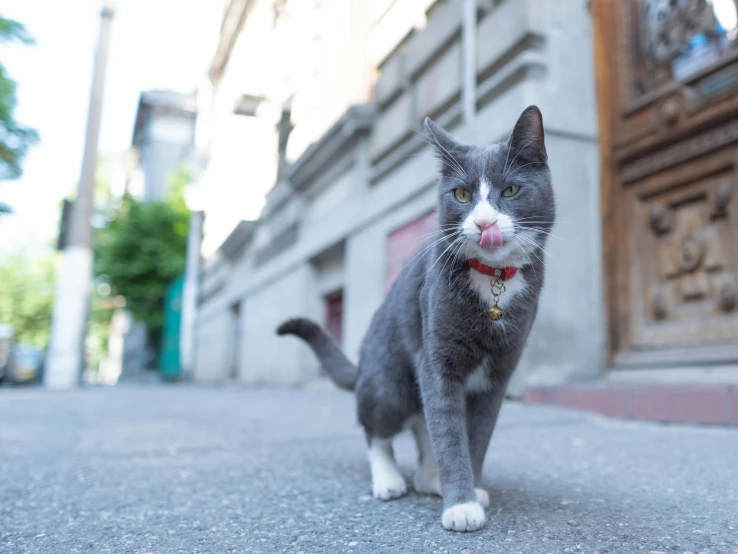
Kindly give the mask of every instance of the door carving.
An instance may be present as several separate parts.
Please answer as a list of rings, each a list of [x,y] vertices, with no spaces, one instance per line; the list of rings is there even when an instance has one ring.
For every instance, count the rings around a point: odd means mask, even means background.
[[[594,21],[603,180],[602,184],[609,314],[611,362],[617,366],[738,361],[738,135],[738,0],[595,0],[592,5]]]

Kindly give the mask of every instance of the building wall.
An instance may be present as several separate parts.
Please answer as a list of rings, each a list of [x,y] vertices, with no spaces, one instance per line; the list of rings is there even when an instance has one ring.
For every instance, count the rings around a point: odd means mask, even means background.
[[[227,284],[221,295],[203,304],[202,311],[217,313],[237,298],[247,306],[241,357],[251,365],[240,374],[249,382],[298,383],[318,374],[310,350],[297,340],[273,336],[274,327],[288,316],[309,315],[321,321],[320,261],[332,257],[334,280],[341,281],[344,295],[343,342],[348,356],[355,360],[366,328],[384,297],[392,247],[387,245],[393,232],[432,213],[436,202],[437,163],[419,134],[424,116],[430,116],[463,141],[482,143],[506,140],[520,112],[531,103],[542,107],[550,162],[557,196],[558,220],[547,248],[547,278],[536,325],[510,391],[517,394],[526,383],[554,382],[592,377],[602,370],[604,356],[598,158],[589,13],[583,0],[562,4],[553,0],[504,0],[500,2],[452,0],[434,3],[422,30],[408,29],[408,37],[382,63],[382,72],[374,88],[373,119],[367,131],[357,130],[351,111],[300,157],[267,202],[252,243],[245,245],[243,263],[222,277]],[[297,229],[289,243],[265,261],[262,253],[291,229]]]
[[[195,369],[193,377],[196,381],[207,382],[219,382],[229,378],[229,369],[232,346],[229,340],[232,332],[232,322],[228,308],[210,313],[199,313],[196,336],[197,343]]]
[[[133,131],[132,148],[124,162],[125,179],[124,189],[129,193],[147,200],[162,200],[168,191],[168,179],[183,163],[192,162],[196,121],[196,108],[193,96],[168,90],[154,90],[141,93]]]
[[[159,200],[164,198],[167,192],[168,178],[184,162],[189,160],[192,153],[193,137],[195,122],[192,116],[186,116],[162,114],[152,114],[148,124],[146,142],[142,145],[139,156],[144,175],[144,200]]]
[[[288,0],[277,17],[272,0],[254,0],[222,74],[213,82],[208,80],[201,89],[198,146],[206,162],[201,181],[208,191],[203,250],[205,257],[211,257],[239,220],[257,220],[264,205],[266,196],[275,183],[278,165],[276,128],[284,104],[290,100],[293,128],[288,145],[287,158],[293,162],[333,124],[350,105],[367,101],[371,92],[371,73],[367,57],[369,20],[366,15],[369,0]],[[237,100],[245,94],[263,99],[254,116],[233,113]]]
[[[317,374],[317,363],[306,358],[304,350],[290,341],[280,341],[275,334],[276,327],[288,317],[316,317],[315,306],[309,302],[309,291],[313,290],[315,279],[312,269],[308,264],[302,264],[266,286],[256,294],[250,295],[245,304],[245,311],[239,379],[247,383],[259,383],[288,384],[303,381]]]

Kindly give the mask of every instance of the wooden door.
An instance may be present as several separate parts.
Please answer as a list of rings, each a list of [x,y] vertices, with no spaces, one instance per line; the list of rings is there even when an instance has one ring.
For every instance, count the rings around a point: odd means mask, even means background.
[[[738,361],[738,7],[735,0],[595,0],[592,4],[595,33],[595,48],[602,162],[602,200],[609,315],[611,362],[616,365],[671,365]]]

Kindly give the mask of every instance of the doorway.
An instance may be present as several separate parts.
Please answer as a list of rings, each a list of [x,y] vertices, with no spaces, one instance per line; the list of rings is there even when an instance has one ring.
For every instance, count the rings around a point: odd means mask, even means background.
[[[595,35],[595,52],[601,146],[602,202],[611,366],[640,367],[734,362],[738,360],[738,143],[738,30],[735,17],[726,18],[726,10],[736,15],[736,2],[688,0],[682,2],[594,0],[592,4]]]

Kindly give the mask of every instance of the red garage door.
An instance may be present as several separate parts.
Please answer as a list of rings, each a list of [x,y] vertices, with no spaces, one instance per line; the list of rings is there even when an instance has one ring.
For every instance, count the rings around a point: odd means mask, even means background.
[[[325,323],[327,329],[340,345],[342,341],[343,309],[343,291],[341,290],[324,297],[325,314]]]
[[[385,285],[385,291],[388,291],[394,281],[408,262],[429,242],[431,233],[437,229],[437,216],[434,211],[395,230],[389,234],[387,239]]]

